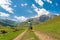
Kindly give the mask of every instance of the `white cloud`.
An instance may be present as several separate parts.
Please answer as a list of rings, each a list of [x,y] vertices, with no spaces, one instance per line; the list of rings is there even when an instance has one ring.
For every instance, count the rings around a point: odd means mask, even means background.
[[[23,4],[22,2],[21,6],[23,7],[29,5],[26,3]]]
[[[9,17],[11,15],[1,12],[0,11],[0,16],[3,17]]]
[[[40,6],[44,6],[42,5],[44,4],[42,0],[35,0],[37,4],[38,3]]]
[[[33,3],[32,6],[34,9],[38,9]]]
[[[60,16],[60,14],[55,13],[57,14],[54,15]]]
[[[28,11],[26,12],[33,13],[33,11],[31,10],[26,10]]]
[[[42,8],[43,9],[37,8],[33,3],[32,6],[34,9],[34,11],[38,14],[34,17],[38,17],[42,15],[48,15],[49,13],[46,9]]]
[[[56,3],[56,6],[58,6],[58,3]]]
[[[14,7],[17,7],[15,4]]]
[[[20,22],[23,22],[27,20],[27,18],[23,16],[17,17],[19,16],[14,16],[15,19]]]
[[[45,0],[49,3],[52,4],[52,1],[50,0]]]
[[[0,0],[0,6],[4,9],[10,13],[13,13],[13,9],[10,7],[11,3],[11,0]]]

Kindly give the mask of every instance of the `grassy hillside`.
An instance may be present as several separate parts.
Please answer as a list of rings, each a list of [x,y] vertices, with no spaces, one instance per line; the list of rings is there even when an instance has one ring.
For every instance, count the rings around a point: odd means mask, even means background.
[[[53,37],[58,39],[59,40],[60,40],[60,16],[58,16],[54,18],[49,20],[48,21],[34,26],[34,29],[47,34]]]
[[[12,28],[8,26],[4,27],[6,26],[1,26],[0,24],[0,40],[11,40],[24,31],[26,28],[23,28],[23,29],[19,27]]]

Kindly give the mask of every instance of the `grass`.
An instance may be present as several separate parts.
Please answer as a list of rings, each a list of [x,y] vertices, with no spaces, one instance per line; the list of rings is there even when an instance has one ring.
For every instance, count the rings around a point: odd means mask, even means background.
[[[28,31],[23,37],[21,40],[39,40],[38,37],[37,38],[33,31]]]
[[[5,34],[0,34],[0,40],[11,40],[16,37],[16,36],[22,32],[24,31],[22,29],[21,31],[13,32]]]
[[[0,40],[11,40],[24,31],[26,28],[17,30],[15,29],[9,28],[11,27],[6,27],[0,26],[0,31],[3,30],[5,30],[7,33],[4,34],[0,32]]]
[[[47,22],[42,23],[34,26],[34,29],[47,34],[59,40],[60,40],[60,16],[59,16],[57,17],[56,17],[47,21]]]

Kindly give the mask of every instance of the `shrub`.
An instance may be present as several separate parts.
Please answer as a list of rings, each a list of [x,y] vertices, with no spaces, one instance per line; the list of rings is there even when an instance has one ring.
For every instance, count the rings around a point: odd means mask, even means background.
[[[1,30],[2,35],[3,34],[7,33],[7,31],[3,30]]]

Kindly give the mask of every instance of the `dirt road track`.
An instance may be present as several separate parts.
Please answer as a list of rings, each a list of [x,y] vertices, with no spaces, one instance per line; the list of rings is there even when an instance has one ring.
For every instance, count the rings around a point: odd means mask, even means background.
[[[26,29],[24,32],[20,34],[15,38],[12,40],[21,40],[21,39],[27,31]]]
[[[42,33],[39,31],[33,31],[35,34],[39,39],[40,40],[58,40],[56,39],[51,37],[46,34]],[[19,35],[15,38],[12,40],[21,40],[23,36],[24,36],[27,31],[26,29],[24,32]]]
[[[41,31],[34,31],[34,32],[39,39],[42,40],[58,40],[56,39],[55,39],[45,34],[41,33],[39,32]]]

